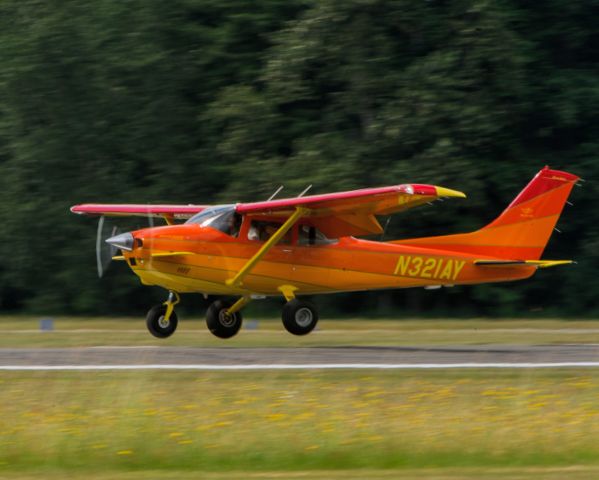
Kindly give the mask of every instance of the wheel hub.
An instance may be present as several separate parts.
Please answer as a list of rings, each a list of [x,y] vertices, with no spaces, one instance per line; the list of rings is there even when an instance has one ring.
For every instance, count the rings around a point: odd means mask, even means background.
[[[169,327],[170,323],[170,320],[165,317],[164,315],[161,315],[158,320],[158,325],[162,328],[164,329]]]
[[[225,327],[230,328],[235,325],[235,314],[233,314],[229,313],[226,309],[224,309],[219,312],[219,323]]]
[[[308,327],[312,323],[313,319],[313,313],[310,309],[306,307],[302,307],[296,311],[295,315],[295,319],[298,326],[303,327]]]

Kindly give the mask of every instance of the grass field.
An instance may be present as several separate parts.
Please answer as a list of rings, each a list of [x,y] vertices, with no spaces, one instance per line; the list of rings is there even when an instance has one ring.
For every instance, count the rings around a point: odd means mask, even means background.
[[[217,339],[208,332],[203,319],[198,318],[181,320],[177,332],[169,339],[156,339],[147,332],[143,318],[138,319],[88,318],[83,319],[58,317],[53,320],[54,330],[50,332],[40,331],[40,317],[0,317],[0,324],[3,334],[0,338],[0,347],[71,347],[108,345],[211,346],[243,347],[256,346],[322,346],[345,345],[376,345],[380,346],[413,345],[523,344],[592,343],[599,343],[599,321],[527,320],[484,320],[480,319],[462,320],[321,320],[317,330],[304,337],[292,336],[284,330],[279,319],[258,320],[247,319],[244,327],[235,338],[227,340]]]
[[[428,478],[459,480],[481,478],[514,479],[590,479],[599,477],[599,369],[522,370],[350,371],[193,372],[189,371],[71,372],[0,372],[0,478],[183,479],[355,479]],[[324,321],[321,330],[303,339],[285,333],[278,322],[260,321],[257,330],[244,330],[230,343],[212,339],[200,321],[182,323],[180,331],[167,341],[154,340],[145,330],[143,321],[55,319],[54,332],[39,332],[38,318],[3,318],[1,346],[162,345],[228,346],[466,344],[489,343],[599,343],[599,322],[519,321]]]
[[[150,470],[123,472],[68,472],[68,478],[75,480],[112,480],[116,478],[123,480],[146,480],[150,479],[163,480],[323,480],[438,480],[479,480],[483,479],[498,480],[596,480],[599,476],[599,468],[587,466],[576,466],[572,467],[553,467],[541,468],[537,467],[501,468],[473,468],[463,467],[459,468],[411,469],[395,469],[377,470],[371,469],[339,470],[282,471],[260,472],[202,472]],[[12,472],[7,475],[0,474],[0,479],[21,480],[30,480],[42,478],[46,480],[66,479],[65,471],[44,470],[43,476],[33,473]]]
[[[224,372],[3,372],[0,385],[0,472],[57,471],[82,472],[125,472],[138,470],[231,472],[276,472],[369,469],[466,468],[561,468],[575,465],[599,472],[599,375],[593,370],[535,370],[481,371],[385,372]]]
[[[257,473],[253,472],[193,472],[176,470],[168,471],[149,470],[133,472],[68,472],[68,478],[75,480],[112,480],[116,478],[123,480],[146,480],[150,479],[163,480],[322,480],[448,480],[479,480],[483,479],[498,480],[596,480],[599,476],[599,468],[584,466],[575,467],[521,468],[463,468],[380,470],[367,469],[347,470],[278,471]],[[0,472],[0,479],[21,480],[30,480],[42,478],[46,480],[66,479],[65,471],[44,470],[43,476],[33,473],[12,472],[4,477]]]

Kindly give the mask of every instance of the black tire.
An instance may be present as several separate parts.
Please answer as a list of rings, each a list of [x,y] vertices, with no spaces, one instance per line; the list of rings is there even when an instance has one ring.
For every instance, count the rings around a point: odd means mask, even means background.
[[[152,335],[158,338],[166,338],[172,335],[176,330],[178,323],[178,319],[175,311],[172,311],[169,320],[165,321],[164,317],[166,313],[166,305],[160,304],[151,308],[148,312],[146,318],[146,324],[149,331]]]
[[[212,334],[220,338],[225,339],[230,338],[237,334],[241,327],[242,323],[242,316],[239,311],[229,315],[226,311],[233,303],[222,300],[217,300],[210,305],[207,311],[206,322],[208,328]]]
[[[315,327],[318,321],[318,314],[315,307],[311,303],[297,299],[293,299],[285,304],[283,308],[282,315],[283,325],[287,331],[295,335],[305,335],[311,332]]]

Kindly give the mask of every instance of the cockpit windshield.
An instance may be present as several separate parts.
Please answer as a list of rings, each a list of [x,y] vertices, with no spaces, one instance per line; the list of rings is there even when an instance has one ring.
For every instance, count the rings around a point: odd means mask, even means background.
[[[216,206],[209,207],[200,212],[188,219],[185,223],[191,223],[200,224],[200,225],[209,219],[214,218],[222,214],[227,211],[235,211],[235,205],[218,205]]]
[[[210,207],[195,215],[185,222],[187,224],[198,224],[202,227],[210,227],[218,230],[224,233],[235,237],[238,235],[241,222],[241,216],[235,212],[235,205],[220,205],[216,206]]]

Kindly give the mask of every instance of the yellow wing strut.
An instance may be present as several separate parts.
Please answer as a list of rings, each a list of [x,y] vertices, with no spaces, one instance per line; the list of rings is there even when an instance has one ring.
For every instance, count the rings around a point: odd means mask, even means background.
[[[298,207],[295,211],[281,226],[264,244],[258,251],[241,269],[233,278],[226,280],[226,285],[233,287],[238,287],[241,283],[243,279],[272,247],[276,244],[299,219],[299,218],[307,213],[309,209]]]

